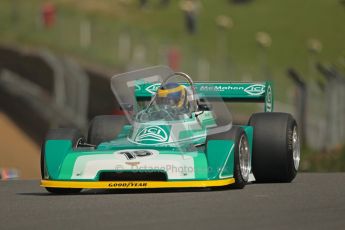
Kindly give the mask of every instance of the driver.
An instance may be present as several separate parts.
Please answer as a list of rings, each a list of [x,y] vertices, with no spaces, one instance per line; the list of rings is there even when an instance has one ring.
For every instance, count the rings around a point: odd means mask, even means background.
[[[188,94],[187,87],[173,82],[169,82],[163,86],[160,87],[157,92],[157,104],[166,110],[172,110],[177,112],[181,114],[183,113],[187,113],[189,109],[189,105],[187,95],[188,97]]]

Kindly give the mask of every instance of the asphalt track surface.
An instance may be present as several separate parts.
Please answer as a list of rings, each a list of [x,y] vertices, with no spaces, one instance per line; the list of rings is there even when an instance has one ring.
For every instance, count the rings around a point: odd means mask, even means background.
[[[78,195],[52,195],[47,193],[44,188],[39,187],[39,181],[35,180],[21,181],[0,181],[0,229],[199,229],[314,229],[345,229],[345,173],[339,173],[325,174],[314,173],[310,174],[299,174],[292,184],[249,184],[242,190],[224,190],[210,191],[206,190],[170,191],[155,190],[139,192],[88,190]]]

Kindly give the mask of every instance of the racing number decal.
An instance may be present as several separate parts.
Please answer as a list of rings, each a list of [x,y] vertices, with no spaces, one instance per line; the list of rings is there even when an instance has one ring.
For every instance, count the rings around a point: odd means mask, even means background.
[[[152,152],[145,150],[138,150],[136,151],[125,151],[118,153],[122,155],[123,155],[129,160],[130,160],[134,159],[138,157],[138,158],[142,157],[151,156],[152,154]]]
[[[118,154],[125,155],[125,157],[129,160],[133,159],[136,157],[130,153],[132,152],[121,152]]]

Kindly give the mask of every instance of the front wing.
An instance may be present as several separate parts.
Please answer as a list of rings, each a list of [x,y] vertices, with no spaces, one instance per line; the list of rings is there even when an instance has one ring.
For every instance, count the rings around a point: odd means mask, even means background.
[[[92,189],[144,189],[167,188],[196,188],[219,187],[227,186],[236,182],[234,178],[226,178],[228,179],[210,180],[205,180],[183,181],[95,181],[67,181],[45,180],[41,180],[41,187],[62,188],[69,188]]]

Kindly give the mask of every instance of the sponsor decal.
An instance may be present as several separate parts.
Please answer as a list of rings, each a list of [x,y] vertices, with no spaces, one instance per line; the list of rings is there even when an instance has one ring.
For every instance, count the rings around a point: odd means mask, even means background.
[[[249,94],[249,95],[256,96],[262,95],[265,91],[265,85],[259,84],[254,84],[256,85],[251,85],[244,89],[245,92]]]
[[[161,125],[163,126],[151,126],[143,128],[141,131],[139,131],[134,140],[137,142],[146,144],[163,143],[168,141],[169,137],[168,133],[169,133],[170,126],[165,126]]]
[[[143,188],[147,187],[147,183],[145,182],[116,182],[112,183],[109,183],[108,186],[110,188],[133,188],[138,187]]]
[[[198,89],[200,92],[205,91],[211,91],[220,92],[232,90],[244,90],[244,87],[240,86],[236,86],[226,85],[227,86],[219,85],[202,85],[204,86],[200,86]]]
[[[160,83],[155,83],[157,84],[153,84],[149,86],[145,89],[146,91],[152,94],[155,94],[160,86]]]
[[[272,100],[273,102],[272,94],[272,90],[270,85],[268,85],[266,99],[265,98],[266,102],[266,111],[268,112],[272,112],[273,108],[272,107]]]
[[[129,160],[133,159],[136,157],[128,151],[124,151],[119,153],[119,154],[123,155]]]

